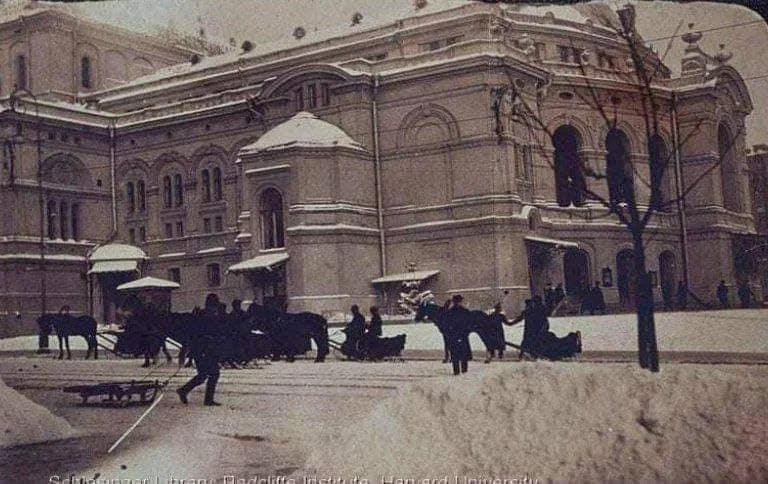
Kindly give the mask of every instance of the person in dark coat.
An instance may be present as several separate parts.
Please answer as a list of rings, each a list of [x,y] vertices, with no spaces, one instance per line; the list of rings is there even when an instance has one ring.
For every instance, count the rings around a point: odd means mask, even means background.
[[[679,281],[676,295],[677,303],[677,310],[685,310],[687,307],[688,290],[687,285],[684,281]]]
[[[551,314],[555,306],[555,291],[551,283],[547,283],[544,293],[544,300],[546,308],[547,314]]]
[[[725,309],[729,307],[728,296],[728,288],[726,285],[724,280],[721,280],[718,286],[717,285],[716,295],[722,309]]]
[[[751,303],[751,297],[752,293],[749,286],[746,282],[741,282],[738,287],[738,296],[740,300],[742,308],[746,308],[750,307]]]
[[[462,305],[463,297],[459,294],[452,296],[452,307],[446,312],[445,321],[448,336],[450,353],[454,376],[468,371],[468,362],[472,356],[469,340],[470,324],[470,312]]]
[[[525,307],[521,313],[511,321],[505,324],[512,326],[522,321],[524,322],[523,337],[520,347],[520,351],[519,358],[522,358],[525,352],[533,353],[535,348],[535,344],[540,332],[541,318],[539,314],[536,314],[540,311],[535,305],[533,299],[525,299]]]
[[[591,309],[590,314],[595,314],[593,313],[598,312],[601,314],[605,314],[605,301],[604,297],[599,281],[596,281],[593,287],[590,291],[592,301],[592,305]]]
[[[376,306],[372,306],[369,310],[371,315],[370,321],[366,321],[364,324],[364,329],[362,337],[360,341],[360,349],[363,356],[368,356],[374,348],[378,341],[378,338],[382,336],[382,320],[380,316],[378,308]]]
[[[352,319],[342,331],[347,336],[342,346],[343,354],[356,358],[362,357],[361,352],[360,343],[364,335],[365,327],[365,318],[360,312],[358,305],[352,305],[350,309],[352,314]]]
[[[501,302],[495,304],[493,313],[489,317],[489,326],[487,329],[491,340],[494,344],[499,360],[503,359],[503,353],[505,346],[505,339],[503,325],[504,324],[509,322],[502,310]],[[490,348],[485,362],[489,363],[494,356],[494,349]]]
[[[450,360],[450,345],[449,336],[445,322],[445,318],[449,309],[451,305],[451,299],[446,300],[441,310],[439,315],[434,322],[441,334],[443,339],[444,347],[444,357],[442,361],[444,363],[448,363]]]
[[[195,363],[197,374],[184,385],[176,390],[176,391],[183,405],[188,403],[188,395],[191,390],[205,382],[206,383],[204,405],[209,406],[220,406],[214,399],[217,382],[219,378],[219,361],[221,354],[221,337],[211,334],[201,334],[191,340],[191,349]]]

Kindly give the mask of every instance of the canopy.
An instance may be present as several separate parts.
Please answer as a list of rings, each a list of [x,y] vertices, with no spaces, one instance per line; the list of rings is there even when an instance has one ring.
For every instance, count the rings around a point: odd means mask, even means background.
[[[262,255],[240,262],[229,267],[228,271],[233,273],[253,271],[264,270],[272,270],[273,266],[283,263],[289,259],[289,255],[283,251],[279,253],[275,253]]]
[[[137,270],[137,261],[133,260],[115,260],[111,261],[100,261],[94,262],[93,267],[88,272],[88,274],[100,274],[118,272],[132,272]]]
[[[535,236],[526,236],[524,240],[531,242],[557,246],[555,247],[559,248],[579,248],[578,243],[567,241]]]
[[[426,270],[424,271],[416,271],[396,274],[392,274],[377,278],[371,281],[374,284],[378,284],[398,282],[402,282],[423,281],[438,274],[440,270]]]
[[[138,291],[146,289],[165,289],[170,290],[180,288],[179,284],[175,282],[153,277],[146,277],[117,286],[117,291]]]

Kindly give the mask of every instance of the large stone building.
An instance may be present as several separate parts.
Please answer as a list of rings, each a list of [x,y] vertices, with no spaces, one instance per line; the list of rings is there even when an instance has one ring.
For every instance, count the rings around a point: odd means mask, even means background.
[[[6,215],[0,223],[0,301],[6,333],[28,328],[43,306],[52,311],[65,304],[109,322],[114,318],[118,284],[145,274],[176,280],[183,287],[173,294],[174,310],[188,310],[213,291],[223,300],[251,299],[339,316],[353,303],[382,305],[391,313],[403,281],[415,281],[443,297],[460,291],[471,306],[486,307],[498,299],[513,309],[548,282],[562,282],[574,296],[589,281],[601,280],[609,303],[630,302],[634,288],[631,239],[625,228],[598,203],[583,200],[572,191],[574,165],[606,174],[606,159],[619,160],[641,203],[648,203],[648,159],[642,108],[627,44],[616,32],[621,18],[605,5],[537,7],[460,2],[407,2],[409,13],[372,23],[356,11],[339,20],[338,29],[315,30],[310,24],[296,25],[277,42],[245,42],[241,50],[214,56],[197,55],[163,41],[80,20],[51,8],[1,24],[0,50],[6,56],[0,124],[5,142],[0,202]],[[665,153],[679,154],[680,174],[671,163],[665,177],[665,197],[675,198],[677,178],[686,197],[684,220],[674,203],[652,218],[647,229],[647,257],[658,287],[677,285],[687,261],[691,289],[706,299],[718,280],[736,281],[753,276],[736,271],[734,235],[754,233],[744,154],[744,118],[753,109],[745,85],[724,54],[712,57],[698,48],[699,33],[690,32],[681,76],[674,79],[652,51],[642,52],[655,75],[653,97],[658,108]],[[553,142],[530,129],[515,109],[520,99],[541,105],[541,123],[554,134]],[[593,94],[608,106],[618,122],[611,130],[588,100]],[[608,199],[610,191],[603,180],[587,180],[590,190]],[[632,23],[632,7],[621,12],[622,21]],[[11,96],[12,84],[26,88]]]

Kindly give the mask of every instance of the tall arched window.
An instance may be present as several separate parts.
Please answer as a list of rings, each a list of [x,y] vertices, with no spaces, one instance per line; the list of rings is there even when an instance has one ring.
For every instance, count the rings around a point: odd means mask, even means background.
[[[732,136],[731,130],[724,124],[721,123],[718,127],[718,151],[722,183],[723,205],[725,209],[737,212],[741,212],[741,189],[736,167],[735,152],[735,140]]]
[[[261,219],[263,238],[263,245],[264,249],[268,249],[284,247],[284,229],[283,218],[282,197],[276,189],[272,188],[268,188],[261,194]]]
[[[202,188],[203,192],[202,194],[203,202],[211,202],[211,185],[210,174],[208,169],[204,169],[202,172]]]
[[[624,202],[629,203],[634,200],[633,172],[630,157],[629,140],[626,134],[621,130],[614,128],[609,131],[606,137],[607,160],[607,174],[610,198],[613,204]]]
[[[127,209],[128,213],[133,213],[135,210],[135,191],[133,182],[128,182],[126,186],[126,197]]]
[[[69,221],[68,212],[68,206],[66,202],[62,201],[60,204],[59,215],[59,222],[61,239],[66,240],[68,237],[68,225]]]
[[[166,175],[163,179],[163,208],[172,208],[172,188],[171,177]]]
[[[91,88],[91,66],[90,57],[84,56],[81,60],[81,86],[86,89]]]
[[[664,141],[659,135],[653,135],[649,140],[648,146],[652,193],[651,206],[659,210],[669,210],[668,206],[663,205],[673,199],[673,192],[671,189],[671,164],[668,150]]]
[[[26,57],[20,54],[16,56],[15,60],[16,64],[15,66],[16,76],[16,86],[20,89],[27,89],[27,66]]]
[[[584,205],[586,183],[582,172],[579,152],[581,147],[581,142],[579,134],[576,129],[570,126],[560,126],[553,135],[553,143],[555,150],[555,168],[556,196],[558,205],[565,207],[571,205],[580,206]]]
[[[55,201],[49,201],[47,204],[47,228],[48,236],[51,240],[56,238],[56,227],[57,205]]]
[[[222,199],[222,177],[221,170],[218,166],[213,169],[213,189],[214,199],[218,201]]]
[[[136,184],[138,210],[141,212],[146,212],[146,188],[144,180],[138,180]]]
[[[71,207],[71,225],[72,239],[77,240],[80,238],[79,228],[79,204],[73,203]]]
[[[174,198],[175,206],[179,207],[183,205],[184,200],[183,195],[183,183],[181,174],[176,173],[173,177],[174,191]]]

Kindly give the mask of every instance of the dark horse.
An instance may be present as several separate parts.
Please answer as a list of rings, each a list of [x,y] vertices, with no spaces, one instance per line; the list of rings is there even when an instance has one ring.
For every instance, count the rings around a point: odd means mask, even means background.
[[[470,310],[469,315],[470,320],[469,322],[470,332],[474,332],[478,335],[489,353],[492,350],[503,350],[506,342],[498,340],[490,330],[489,322],[490,318],[487,314],[479,310]],[[449,350],[447,339],[447,329],[444,323],[444,318],[447,308],[438,305],[433,302],[422,302],[418,305],[415,317],[416,322],[428,319],[435,323],[435,324],[443,335],[444,343],[444,363],[450,359]]]
[[[267,335],[271,343],[272,355],[274,359],[284,355],[287,361],[294,361],[296,355],[303,354],[310,349],[309,341],[310,337],[317,347],[316,362],[322,362],[329,352],[328,333],[328,324],[326,318],[318,314],[309,312],[293,313],[287,313],[252,302],[247,312],[251,326]]]
[[[94,359],[98,359],[98,347],[96,338],[97,326],[96,320],[90,316],[86,315],[77,317],[66,314],[58,313],[60,314],[45,314],[40,317],[37,322],[41,330],[41,334],[49,334],[51,326],[55,330],[58,338],[59,346],[59,359],[63,359],[63,346],[66,345],[67,354],[67,358],[71,360],[71,354],[69,340],[69,335],[81,336],[85,338],[88,348],[86,359],[90,357],[91,351],[93,351]]]

